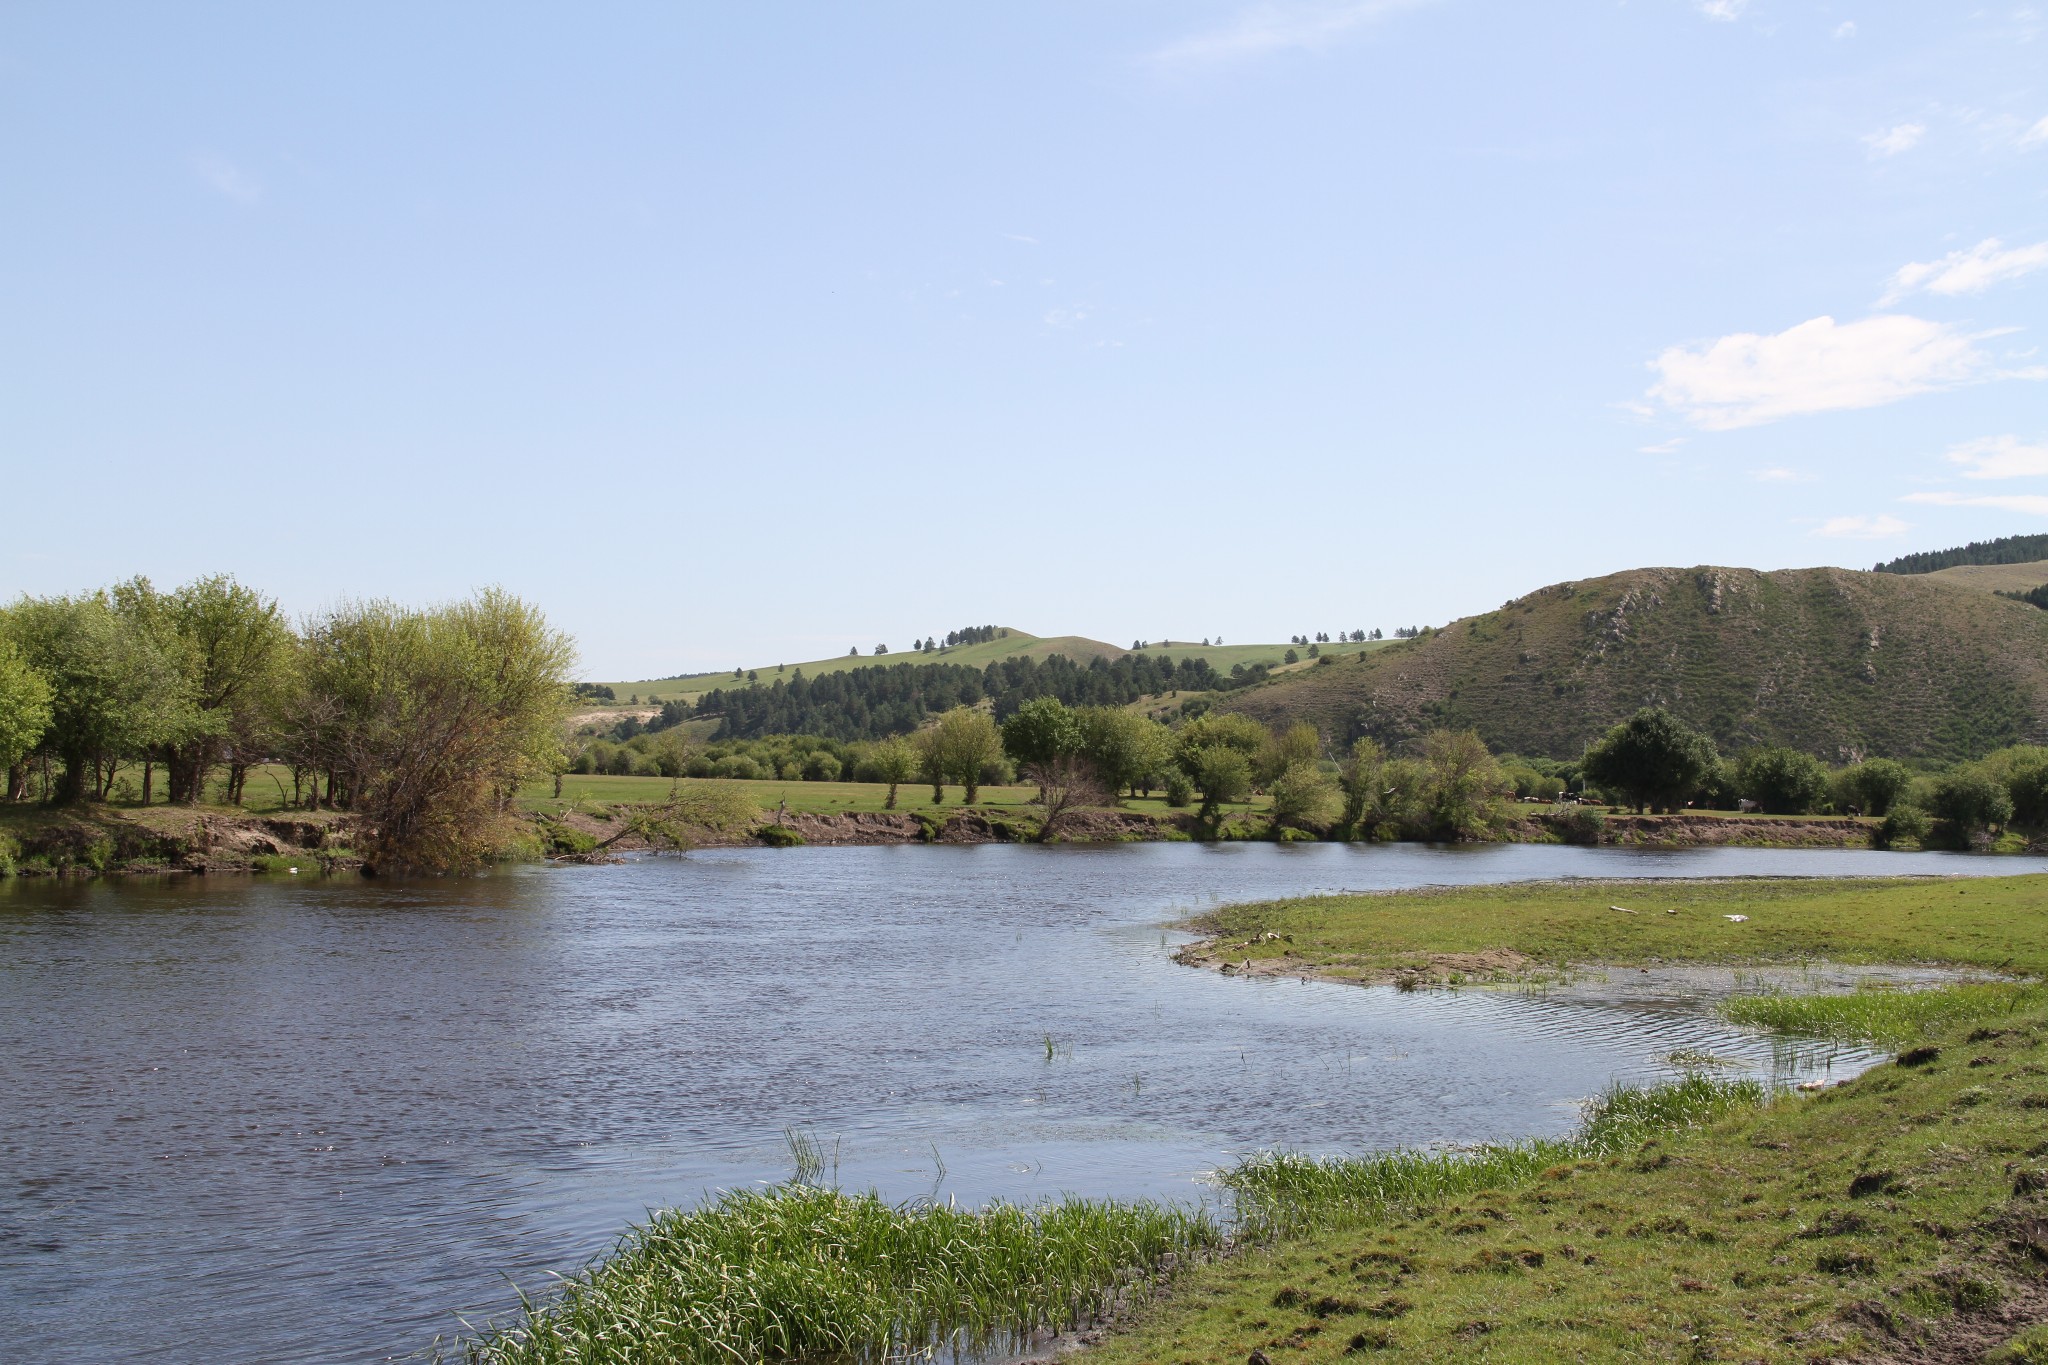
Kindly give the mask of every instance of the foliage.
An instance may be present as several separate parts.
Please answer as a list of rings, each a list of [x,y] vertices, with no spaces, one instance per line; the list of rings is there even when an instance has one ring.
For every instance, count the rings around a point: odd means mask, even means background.
[[[1343,812],[1337,782],[1323,772],[1312,762],[1296,762],[1271,783],[1272,813],[1276,825],[1322,832]]]
[[[1044,696],[1026,701],[1000,725],[1003,749],[1021,765],[1035,768],[1075,753],[1081,747],[1082,735],[1080,723],[1074,712],[1056,697]]]
[[[1773,746],[1752,750],[1740,756],[1736,765],[1736,783],[1742,796],[1757,803],[1767,813],[1781,815],[1807,814],[1819,808],[1827,798],[1830,777],[1825,767],[1812,756],[1789,748]]]
[[[1269,786],[1290,768],[1306,764],[1312,765],[1320,758],[1322,750],[1321,739],[1315,727],[1305,722],[1297,722],[1278,735],[1267,732],[1254,759],[1254,779],[1262,786]]]
[[[884,809],[895,809],[899,785],[913,779],[917,774],[918,756],[913,746],[902,737],[892,737],[874,746],[869,755],[875,776],[871,779],[885,783],[889,787]]]
[[[1607,790],[1622,793],[1637,810],[1650,805],[1669,810],[1683,805],[1715,768],[1719,759],[1712,740],[1660,707],[1647,707],[1613,728],[1585,754],[1581,769],[1587,779]]]
[[[1037,784],[1039,813],[1038,840],[1047,843],[1054,842],[1065,834],[1075,814],[1081,810],[1104,804],[1110,795],[1089,759],[1069,752],[1025,768],[1026,775]]]
[[[771,1189],[727,1191],[694,1210],[658,1213],[546,1304],[527,1300],[521,1321],[468,1344],[471,1365],[558,1365],[625,1360],[679,1362],[902,1359],[959,1333],[979,1343],[996,1333],[1083,1324],[1107,1306],[1121,1275],[1187,1259],[1222,1242],[1221,1230],[1204,1214],[1155,1204],[1065,1199],[1028,1208],[998,1202],[976,1211],[933,1202],[891,1206],[878,1197],[794,1184]]]
[[[1244,799],[1250,792],[1253,778],[1250,762],[1241,750],[1220,742],[1204,747],[1181,747],[1176,760],[1186,778],[1200,792],[1201,802],[1198,813],[1203,819],[1212,819],[1223,804]]]
[[[1377,823],[1384,791],[1382,780],[1385,755],[1378,743],[1370,738],[1359,738],[1353,742],[1340,769],[1340,782],[1343,795],[1342,823],[1355,834],[1365,833],[1369,825]]]
[[[1002,738],[994,722],[985,712],[963,705],[945,713],[932,728],[921,733],[919,738],[928,747],[925,759],[927,780],[935,779],[935,793],[941,784],[949,782],[963,786],[965,802],[971,804],[975,801],[987,767],[1002,756]]]
[[[1892,806],[1880,824],[1873,839],[1880,848],[1897,848],[1904,844],[1921,844],[1931,831],[1931,820],[1924,811],[1915,806],[1901,802]]]
[[[1945,774],[1934,783],[1928,805],[1929,813],[1963,835],[1973,835],[1992,827],[2003,826],[2013,818],[2013,802],[2007,789],[1994,778],[1980,769],[1972,768]]]
[[[1910,789],[1914,775],[1904,764],[1888,759],[1872,759],[1840,770],[1832,779],[1833,799],[1838,811],[1853,808],[1868,816],[1886,816]]]
[[[1801,994],[1767,993],[1736,995],[1718,1006],[1720,1015],[1739,1025],[1847,1043],[1873,1043],[1901,1049],[1925,1038],[1930,1032],[1958,1020],[2038,1005],[2048,993],[2037,985],[1988,982],[1914,991],[1869,987],[1845,994]]]
[[[1172,758],[1174,737],[1167,727],[1134,712],[1112,707],[1085,707],[1077,713],[1081,736],[1079,751],[1093,766],[1097,775],[1112,796],[1121,791],[1150,790],[1160,779]]]
[[[1194,782],[1185,770],[1176,766],[1168,770],[1164,778],[1164,799],[1169,808],[1186,808],[1194,797]]]
[[[1479,839],[1496,832],[1504,816],[1504,804],[1511,787],[1475,731],[1434,731],[1423,739],[1423,763],[1427,778],[1427,818],[1429,835],[1441,839]]]
[[[4,629],[0,629],[0,770],[12,769],[33,751],[50,725],[52,717],[52,691],[44,677],[32,668],[7,637]]]
[[[806,842],[800,831],[781,824],[769,824],[759,830],[756,837],[764,844],[770,847],[781,848],[802,846]]]

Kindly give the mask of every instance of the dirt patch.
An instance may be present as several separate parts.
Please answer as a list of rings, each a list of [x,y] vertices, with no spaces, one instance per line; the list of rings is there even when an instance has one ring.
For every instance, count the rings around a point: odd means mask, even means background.
[[[348,848],[350,822],[345,814],[329,811],[262,816],[207,807],[152,807],[145,809],[92,808],[50,811],[10,830],[21,847],[16,869],[20,875],[102,875],[128,873],[253,871],[259,859],[282,858],[302,865],[307,871],[353,867],[361,863]]]
[[[1842,848],[1871,848],[1873,825],[1859,820],[1778,817],[1760,818],[1696,814],[1662,815],[1606,814],[1598,842],[1604,845],[1656,847],[1703,847],[1726,846]],[[1517,824],[1534,832],[1536,838],[1565,837],[1577,817],[1546,812],[1522,818]]]

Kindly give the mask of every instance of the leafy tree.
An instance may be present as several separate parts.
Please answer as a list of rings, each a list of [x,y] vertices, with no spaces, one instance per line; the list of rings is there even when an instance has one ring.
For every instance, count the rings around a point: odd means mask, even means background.
[[[1298,722],[1279,735],[1268,733],[1262,742],[1254,762],[1254,779],[1262,785],[1269,786],[1289,768],[1303,764],[1314,765],[1321,754],[1321,738],[1314,726],[1306,722]]]
[[[1250,761],[1241,750],[1219,742],[1204,747],[1182,748],[1177,759],[1185,775],[1201,795],[1200,817],[1212,820],[1223,804],[1244,799],[1251,790],[1252,774]]]
[[[42,676],[31,668],[7,636],[4,625],[0,625],[0,770],[7,772],[6,799],[19,801],[26,793],[28,770],[25,762],[49,727],[52,717],[52,691]]]
[[[1194,789],[1192,781],[1184,771],[1177,766],[1167,770],[1164,780],[1164,799],[1169,808],[1183,808],[1189,805],[1193,797]]]
[[[1369,737],[1355,740],[1341,767],[1340,782],[1344,800],[1342,822],[1355,833],[1363,832],[1369,824],[1376,822],[1384,791],[1381,778],[1386,756],[1380,745]]]
[[[1903,764],[1891,759],[1872,759],[1846,768],[1835,774],[1832,782],[1835,806],[1839,809],[1855,808],[1865,815],[1881,817],[1886,815],[1911,787],[1913,775]]]
[[[2013,817],[2013,803],[2005,786],[1980,768],[1973,767],[1945,774],[1935,782],[1929,801],[1929,813],[1948,824],[1953,831],[1967,838],[1991,827],[2006,825]]]
[[[916,777],[919,765],[918,751],[902,737],[893,737],[877,744],[872,752],[872,760],[881,780],[889,785],[884,808],[893,810],[896,806],[899,785]]]
[[[1337,783],[1314,764],[1305,762],[1290,765],[1271,785],[1275,826],[1307,829],[1320,833],[1335,819],[1341,809]]]
[[[1290,648],[1283,654],[1283,663],[1288,664],[1293,664],[1298,662],[1300,657],[1295,649]]]
[[[1712,771],[1719,759],[1711,739],[1660,708],[1644,708],[1626,721],[1614,726],[1586,755],[1581,769],[1587,778],[1606,790],[1620,793],[1638,810],[1651,806],[1673,809],[1687,801]]]
[[[1475,731],[1433,731],[1423,738],[1423,762],[1428,782],[1428,816],[1431,833],[1440,838],[1483,838],[1496,830],[1503,817],[1503,805],[1512,789],[1498,765]]]
[[[993,720],[979,709],[964,706],[957,707],[941,716],[932,733],[938,771],[947,779],[963,787],[965,801],[971,805],[977,798],[984,765],[1001,758],[1002,738]]]
[[[1026,768],[1041,768],[1057,759],[1077,753],[1082,743],[1082,727],[1076,714],[1056,697],[1046,696],[1027,701],[1001,724],[1000,730],[1003,748],[1013,759]]]
[[[1077,712],[1081,736],[1079,751],[1093,766],[1098,777],[1112,794],[1127,790],[1134,794],[1141,786],[1149,790],[1171,759],[1173,749],[1173,735],[1167,728],[1146,717],[1117,707],[1088,707]]]
[[[1745,798],[1757,802],[1766,813],[1788,815],[1807,814],[1818,808],[1828,794],[1829,776],[1825,766],[1810,755],[1784,747],[1766,747],[1748,751],[1736,761],[1736,780],[1738,789]]]

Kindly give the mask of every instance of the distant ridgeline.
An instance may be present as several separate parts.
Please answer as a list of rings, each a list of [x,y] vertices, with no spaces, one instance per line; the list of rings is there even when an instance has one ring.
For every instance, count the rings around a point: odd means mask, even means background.
[[[1268,676],[1264,665],[1238,665],[1226,676],[1201,659],[1136,654],[1078,664],[1064,656],[1003,658],[984,667],[944,663],[880,665],[805,678],[800,673],[770,685],[714,690],[703,695],[694,707],[682,700],[669,701],[645,727],[656,731],[689,719],[719,717],[713,740],[807,733],[845,741],[881,738],[914,731],[927,715],[993,698],[997,719],[1005,718],[1030,699],[1050,695],[1071,706],[1114,706],[1177,690],[1208,691],[1250,685]]]
[[[1873,567],[1875,572],[1906,575],[1931,573],[1956,566],[2020,564],[2048,559],[2048,533],[2003,538],[1940,551],[1910,554]]]

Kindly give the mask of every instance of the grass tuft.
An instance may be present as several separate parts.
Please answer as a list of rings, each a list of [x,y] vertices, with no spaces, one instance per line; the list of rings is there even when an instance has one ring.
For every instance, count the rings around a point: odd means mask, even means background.
[[[1736,996],[1718,1006],[1723,1017],[1738,1025],[1846,1043],[1867,1043],[1903,1049],[1958,1019],[2006,1015],[2042,1002],[2045,989],[2036,983],[1998,983],[1961,985],[1918,991],[1867,985],[1852,993],[1827,995],[1760,994]]]

